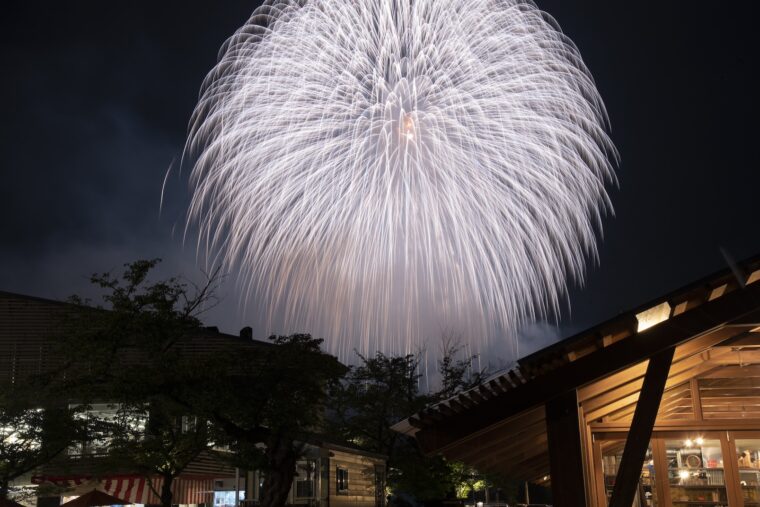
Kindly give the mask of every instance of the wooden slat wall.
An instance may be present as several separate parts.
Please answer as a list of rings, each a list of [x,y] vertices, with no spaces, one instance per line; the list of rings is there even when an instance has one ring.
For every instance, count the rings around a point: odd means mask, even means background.
[[[760,376],[752,376],[749,371],[748,374],[741,377],[713,378],[698,379],[699,392],[704,419],[760,419]],[[717,370],[716,375],[721,373]]]
[[[230,465],[224,458],[222,454],[216,451],[204,451],[191,462],[186,468],[183,473],[188,475],[207,476],[211,476],[215,478],[228,478],[235,477],[235,468]]]
[[[43,373],[53,366],[54,359],[50,353],[57,338],[61,332],[61,325],[75,307],[65,303],[0,291],[0,386],[17,382],[28,376]],[[187,336],[174,347],[185,353],[195,355],[212,354],[216,352],[269,346],[271,344],[221,333],[210,330],[199,330],[195,336]],[[125,349],[120,357],[121,364],[140,364],[140,357]]]
[[[658,420],[690,419],[694,419],[694,411],[689,382],[685,382],[666,391],[663,395],[657,417]],[[609,414],[603,420],[616,421],[631,421],[636,407],[635,402],[629,404],[624,407]],[[636,396],[634,401],[638,401],[638,396]]]
[[[375,507],[375,466],[385,466],[385,461],[335,450],[331,450],[329,476],[329,487],[330,505],[339,507],[358,506]],[[348,492],[338,494],[336,472],[338,467],[343,467],[348,470],[349,484]]]
[[[15,383],[27,376],[42,373],[51,365],[48,352],[50,345],[50,338],[56,331],[65,308],[64,304],[0,292],[0,385]]]

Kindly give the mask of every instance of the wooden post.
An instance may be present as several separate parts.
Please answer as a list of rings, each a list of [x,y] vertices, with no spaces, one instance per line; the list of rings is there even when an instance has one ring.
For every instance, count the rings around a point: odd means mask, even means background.
[[[586,498],[579,416],[579,410],[576,390],[572,390],[550,400],[546,404],[546,419],[550,466],[553,506],[558,507],[581,507],[587,505]]]
[[[632,505],[640,478],[643,463],[650,440],[653,428],[668,376],[674,353],[675,348],[670,348],[655,355],[650,358],[643,384],[636,407],[611,496],[609,507],[628,507]]]
[[[236,493],[235,502],[235,507],[239,507],[240,505],[240,469],[236,467],[235,470],[235,495]]]

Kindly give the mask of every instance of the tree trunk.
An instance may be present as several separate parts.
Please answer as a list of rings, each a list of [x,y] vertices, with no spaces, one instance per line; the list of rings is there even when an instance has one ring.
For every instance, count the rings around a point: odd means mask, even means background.
[[[160,498],[162,507],[171,507],[173,498],[172,489],[171,490],[174,477],[172,474],[167,474],[163,476],[163,481]]]
[[[0,500],[6,499],[8,497],[9,489],[9,483],[10,481],[3,478],[0,482]]]
[[[266,453],[268,467],[263,486],[262,507],[283,507],[287,500],[294,477],[297,458],[292,440],[273,436],[268,442]]]

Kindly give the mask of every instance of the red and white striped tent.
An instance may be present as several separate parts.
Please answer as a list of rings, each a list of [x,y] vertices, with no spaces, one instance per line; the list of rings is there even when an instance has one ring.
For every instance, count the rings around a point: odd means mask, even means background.
[[[131,504],[160,504],[160,498],[155,492],[160,492],[164,481],[159,477],[148,478],[138,475],[117,475],[119,476],[102,477],[98,479],[86,476],[40,476],[32,478],[36,484],[52,483],[58,486],[71,488],[67,495],[82,494],[93,489],[99,490],[127,501]],[[212,504],[214,478],[200,476],[181,476],[172,481],[173,503],[178,504]]]

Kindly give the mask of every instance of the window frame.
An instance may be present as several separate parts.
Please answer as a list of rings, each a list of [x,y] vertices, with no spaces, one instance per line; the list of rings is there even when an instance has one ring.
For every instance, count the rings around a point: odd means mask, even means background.
[[[347,495],[349,491],[349,487],[350,481],[349,471],[348,467],[341,465],[336,465],[336,494],[341,495]]]
[[[712,428],[705,430],[700,430],[697,422],[692,429],[666,430],[654,431],[650,440],[654,460],[655,478],[655,484],[657,488],[658,505],[662,507],[672,507],[672,502],[670,487],[667,481],[668,473],[665,455],[665,440],[692,438],[696,435],[720,441],[724,465],[725,482],[729,505],[735,507],[743,505],[741,496],[738,467],[738,460],[734,440],[739,438],[760,439],[760,431],[754,430],[717,430]],[[606,492],[604,488],[604,481],[600,479],[602,472],[601,455],[601,442],[607,440],[625,440],[629,432],[593,432],[594,480],[594,489],[588,495],[594,497],[593,503],[598,507],[606,506]]]

